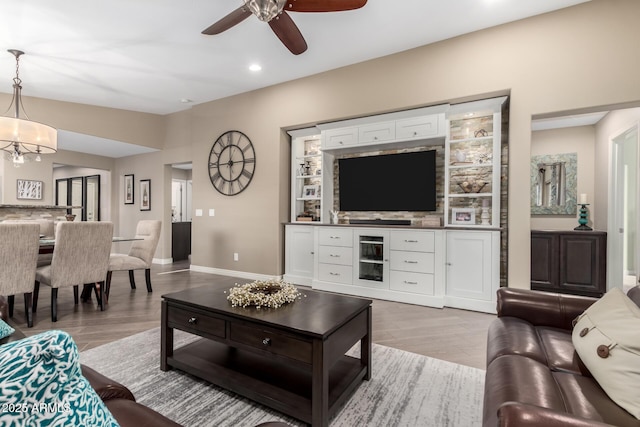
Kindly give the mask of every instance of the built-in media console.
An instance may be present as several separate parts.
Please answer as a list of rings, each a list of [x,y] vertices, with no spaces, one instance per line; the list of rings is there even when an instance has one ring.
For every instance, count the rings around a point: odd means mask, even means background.
[[[438,307],[446,306],[495,313],[495,294],[500,282],[500,228],[502,224],[501,160],[506,126],[506,96],[451,105],[434,106],[321,124],[311,128],[292,131],[291,189],[291,223],[286,225],[285,262],[285,280],[323,290]],[[440,220],[444,227],[412,227],[412,221],[423,223],[424,212],[429,212],[428,217]]]
[[[437,228],[431,229],[417,227],[360,225],[308,225],[295,223],[286,225],[285,268],[284,279],[292,283],[309,286],[321,290],[441,308],[445,306],[495,313],[495,294],[499,284],[499,262],[500,232],[495,230],[458,230]]]

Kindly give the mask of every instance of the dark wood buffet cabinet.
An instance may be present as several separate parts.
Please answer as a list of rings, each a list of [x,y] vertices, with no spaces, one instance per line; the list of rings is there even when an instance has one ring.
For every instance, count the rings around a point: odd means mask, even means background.
[[[607,233],[598,231],[547,231],[531,230],[531,289],[579,295],[601,297],[606,291],[606,269]]]

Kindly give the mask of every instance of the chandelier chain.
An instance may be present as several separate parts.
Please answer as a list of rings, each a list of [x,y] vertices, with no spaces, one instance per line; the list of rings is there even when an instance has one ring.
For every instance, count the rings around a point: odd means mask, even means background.
[[[21,80],[19,76],[19,65],[20,55],[16,55],[16,76],[13,80],[15,84],[19,85],[21,84]]]

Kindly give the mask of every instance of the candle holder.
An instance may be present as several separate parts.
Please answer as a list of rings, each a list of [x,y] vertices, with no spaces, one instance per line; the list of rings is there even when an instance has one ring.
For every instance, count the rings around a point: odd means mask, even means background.
[[[579,213],[579,226],[574,228],[574,230],[583,231],[592,231],[592,228],[587,225],[588,221],[588,213],[587,206],[590,204],[581,204],[581,207]]]

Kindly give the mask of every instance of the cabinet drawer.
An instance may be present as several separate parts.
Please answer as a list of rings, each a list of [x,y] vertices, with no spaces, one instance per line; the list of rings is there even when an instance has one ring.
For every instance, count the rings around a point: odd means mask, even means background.
[[[390,237],[390,250],[426,252],[434,252],[435,232],[397,231],[392,231]]]
[[[439,129],[438,126],[438,115],[433,115],[429,116],[426,116],[401,120],[396,121],[396,138],[400,140],[424,138],[434,137],[438,136]]]
[[[322,149],[335,149],[354,145],[358,144],[358,128],[354,127],[352,128],[343,128],[326,130],[322,134],[323,139],[322,144]]]
[[[345,228],[328,228],[320,227],[318,234],[318,239],[319,245],[323,246],[339,246],[352,247],[353,243],[353,234],[351,229]]]
[[[312,343],[307,341],[302,340],[271,330],[244,324],[232,323],[230,325],[230,340],[239,343],[246,345],[275,354],[308,363],[312,363]]]
[[[319,246],[319,262],[321,263],[334,264],[347,265],[351,266],[353,257],[353,249],[349,247],[339,246]]]
[[[434,274],[417,273],[398,271],[390,271],[390,289],[398,291],[416,293],[430,295],[434,294]]]
[[[415,252],[405,251],[393,251],[392,249],[390,256],[390,270],[415,272],[420,273],[434,273],[434,254],[432,253]]]
[[[348,284],[352,284],[353,280],[353,270],[352,266],[329,264],[320,263],[318,276],[320,281],[332,282],[337,283]]]
[[[226,337],[225,328],[225,321],[221,319],[187,309],[169,306],[168,309],[168,326],[174,328],[195,333],[199,335],[206,334],[222,338]]]
[[[358,142],[360,145],[370,143],[374,143],[392,140],[395,140],[395,122],[383,122],[359,127],[359,131]]]

